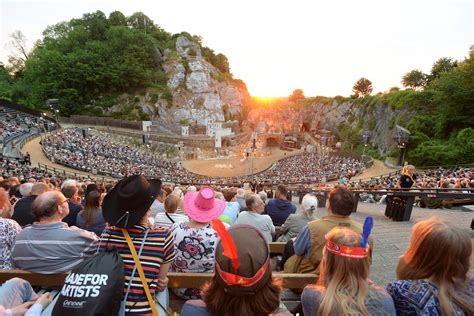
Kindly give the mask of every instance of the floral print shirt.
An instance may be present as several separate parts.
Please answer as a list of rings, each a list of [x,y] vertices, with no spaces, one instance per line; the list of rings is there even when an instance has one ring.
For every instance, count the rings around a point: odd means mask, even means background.
[[[171,228],[174,237],[174,241],[176,249],[176,255],[171,267],[171,270],[175,272],[213,272],[214,268],[215,251],[219,238],[217,232],[208,223],[205,227],[199,228],[193,228],[189,227],[187,222],[174,224]],[[179,288],[181,289],[173,289],[176,295],[184,299],[193,299],[200,298],[200,291],[196,289]]]
[[[11,251],[15,241],[17,234],[21,231],[21,227],[16,221],[9,219],[0,218],[0,269],[10,270],[15,268],[14,267],[11,260]]]

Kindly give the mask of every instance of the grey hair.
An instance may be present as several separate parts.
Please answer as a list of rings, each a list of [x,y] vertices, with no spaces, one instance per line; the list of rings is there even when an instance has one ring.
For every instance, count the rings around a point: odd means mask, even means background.
[[[266,192],[265,191],[261,191],[259,192],[258,193],[258,194],[264,203],[268,198],[268,196]]]
[[[67,200],[62,193],[57,191],[50,191],[41,194],[35,199],[32,205],[32,213],[39,219],[47,217],[52,217],[56,212],[58,208],[59,204],[61,200]]]
[[[245,200],[246,206],[249,211],[253,211],[254,208],[257,203],[257,199],[258,195],[256,194],[250,194],[246,196]]]
[[[225,201],[225,199],[223,193],[219,191],[216,191],[215,194],[215,198],[221,200]]]
[[[245,193],[245,190],[241,188],[238,188],[237,190],[237,194],[235,194],[239,197],[244,197]]]
[[[20,194],[24,197],[31,195],[32,187],[33,187],[33,183],[28,182],[26,183],[21,184],[19,188]]]
[[[77,181],[73,179],[68,179],[64,181],[61,186],[61,190],[62,190],[67,187],[77,187],[78,185]]]

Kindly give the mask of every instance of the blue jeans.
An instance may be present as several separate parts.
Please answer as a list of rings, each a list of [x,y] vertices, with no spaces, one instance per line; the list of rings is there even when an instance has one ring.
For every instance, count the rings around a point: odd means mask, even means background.
[[[14,307],[28,301],[36,299],[37,297],[36,293],[33,290],[29,282],[19,278],[14,278],[5,282],[4,284],[0,286],[0,305],[7,309]]]

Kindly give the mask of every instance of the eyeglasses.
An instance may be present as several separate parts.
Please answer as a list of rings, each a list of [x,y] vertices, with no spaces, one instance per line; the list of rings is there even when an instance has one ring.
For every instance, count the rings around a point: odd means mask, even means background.
[[[58,203],[58,206],[63,204],[64,203],[68,202],[68,199],[61,201]]]

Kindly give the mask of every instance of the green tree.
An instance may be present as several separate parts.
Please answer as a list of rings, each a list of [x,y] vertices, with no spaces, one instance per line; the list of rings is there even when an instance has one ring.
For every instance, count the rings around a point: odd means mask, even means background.
[[[8,62],[7,69],[10,73],[16,77],[19,77],[23,71],[25,64],[28,59],[29,55],[29,50],[27,47],[27,40],[23,33],[19,30],[15,30],[10,36],[11,40],[7,45],[10,51],[10,55],[8,57]]]
[[[128,25],[133,28],[139,30],[140,30],[148,34],[152,34],[156,31],[156,27],[153,20],[152,20],[142,12],[137,12],[128,17]]]
[[[415,90],[423,88],[426,84],[426,75],[421,71],[417,69],[416,69],[407,73],[402,77],[402,81],[401,81],[404,87],[408,87],[413,89]]]
[[[354,85],[352,89],[356,96],[360,98],[371,94],[373,90],[371,81],[365,78],[360,78]]]
[[[229,63],[227,57],[223,54],[217,54],[215,57],[215,62],[213,65],[217,68],[223,73],[230,73],[230,68]]]
[[[105,38],[105,33],[109,26],[109,23],[106,16],[103,12],[98,10],[97,12],[83,14],[83,17],[80,19],[75,19],[71,20],[70,24],[74,27],[81,26],[85,29],[89,36],[89,39],[96,40],[100,40]]]
[[[428,84],[432,82],[434,80],[438,78],[444,73],[448,72],[459,65],[457,61],[447,57],[443,57],[439,59],[432,65],[431,72],[427,77],[428,83]]]
[[[292,94],[288,97],[288,99],[290,102],[294,102],[296,103],[297,101],[305,98],[304,91],[301,89],[295,89]]]
[[[457,66],[446,72],[440,77],[434,80],[429,87],[434,93],[432,101],[436,107],[436,112],[434,128],[438,137],[443,138],[450,136],[454,132],[458,131],[465,128],[474,127],[474,106],[472,106],[474,102],[474,57],[470,56],[469,58],[462,62]]]
[[[7,70],[4,66],[0,65],[0,98],[5,98],[10,99],[12,96],[12,91],[13,79],[9,74]]]
[[[124,14],[119,11],[114,11],[109,14],[108,22],[109,21],[110,26],[127,26],[127,19],[124,15]]]

